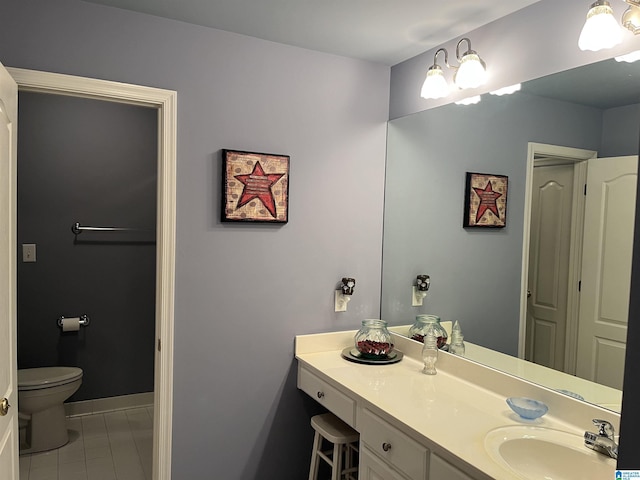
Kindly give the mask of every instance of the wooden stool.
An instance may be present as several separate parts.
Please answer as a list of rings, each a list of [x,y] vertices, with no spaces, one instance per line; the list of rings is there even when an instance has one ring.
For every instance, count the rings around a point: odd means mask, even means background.
[[[358,453],[359,434],[348,425],[331,413],[326,413],[311,417],[311,425],[315,431],[313,449],[309,476],[309,480],[317,480],[320,458],[328,463],[332,469],[331,480],[357,480],[358,465],[354,461],[354,453]],[[323,449],[323,443],[333,443],[333,448]]]

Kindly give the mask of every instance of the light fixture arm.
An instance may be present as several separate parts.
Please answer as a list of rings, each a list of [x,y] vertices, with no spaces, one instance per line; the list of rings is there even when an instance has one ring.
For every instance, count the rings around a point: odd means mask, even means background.
[[[625,0],[629,6],[623,14],[621,20],[622,26],[633,33],[635,35],[640,35],[640,0]]]
[[[444,48],[440,48],[435,52],[434,57],[433,67],[438,67],[437,61],[437,57],[440,52],[444,52],[444,64],[449,68],[455,68],[448,64],[448,51]]]
[[[470,39],[465,37],[458,42],[456,46],[456,57],[459,63],[464,55],[471,54],[476,54],[478,53],[471,49],[471,44]],[[442,51],[444,54],[444,64],[449,68],[458,68],[457,66],[453,66],[449,64],[448,59],[448,51],[442,47],[437,50],[434,55],[434,60],[433,65],[434,67],[438,66],[437,61],[437,57]],[[466,41],[467,45],[467,49],[462,56],[460,54],[460,47],[461,43]]]
[[[463,55],[463,56],[469,54],[476,54],[476,52],[471,49],[471,44],[470,39],[465,37],[466,38],[463,38],[457,43],[456,48],[456,57],[459,63],[462,59],[462,57],[460,54],[460,46],[463,41],[467,41],[467,50]]]
[[[475,55],[482,66],[486,69],[486,64],[479,56],[476,51],[472,50],[471,43],[469,38],[465,37],[460,40],[457,44],[456,49],[456,57],[459,63],[462,63],[463,58],[468,55]],[[460,44],[466,40],[467,46],[467,50],[460,56]]]

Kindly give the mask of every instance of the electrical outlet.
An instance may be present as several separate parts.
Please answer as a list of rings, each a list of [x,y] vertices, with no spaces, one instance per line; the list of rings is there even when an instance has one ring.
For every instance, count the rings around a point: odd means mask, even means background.
[[[427,292],[425,291],[419,291],[416,285],[415,287],[415,284],[412,288],[412,306],[423,306],[423,300],[425,297]]]
[[[23,244],[22,246],[22,250],[23,262],[36,262],[36,244]]]
[[[342,294],[341,290],[335,290],[335,312],[343,312],[347,311],[347,303],[351,300],[351,296]]]

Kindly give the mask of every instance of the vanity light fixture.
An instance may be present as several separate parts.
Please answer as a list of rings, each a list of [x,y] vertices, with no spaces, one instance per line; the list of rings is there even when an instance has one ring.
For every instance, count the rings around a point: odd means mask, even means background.
[[[434,58],[434,64],[430,66],[427,72],[426,77],[421,90],[421,97],[427,99],[436,99],[446,97],[449,93],[450,89],[444,76],[443,70],[437,63],[437,57],[440,52],[444,52],[444,57],[445,65],[451,68],[448,63],[448,53],[446,49],[441,48],[436,51]]]
[[[622,20],[622,26],[627,29],[631,31],[635,35],[640,34],[640,0],[625,0],[629,5],[628,9],[623,13]]]
[[[412,306],[423,306],[423,299],[425,298],[430,287],[430,275],[421,274],[416,276],[416,284],[412,288]]]
[[[433,65],[429,67],[426,77],[421,90],[421,97],[427,99],[436,99],[445,97],[450,93],[450,88],[444,76],[444,72],[442,68],[437,62],[438,53],[444,52],[444,63],[447,67],[456,69],[454,76],[454,83],[458,88],[463,89],[476,88],[486,82],[486,64],[475,51],[471,49],[471,43],[469,39],[465,37],[460,40],[456,47],[456,56],[460,65],[456,67],[448,64],[448,51],[444,48],[440,48],[435,52]],[[460,46],[464,41],[467,45],[467,49],[464,53],[460,54]]]
[[[587,18],[581,32],[578,43],[580,49],[583,50],[597,51],[603,49],[610,48],[622,42],[622,32],[613,14],[613,10],[607,0],[598,0],[591,5],[587,14]]]
[[[454,75],[454,83],[461,89],[476,88],[482,85],[486,82],[486,65],[476,52],[471,49],[471,41],[467,38],[463,38],[458,43],[456,47],[456,56],[460,64],[457,71]],[[467,51],[461,55],[459,51],[461,43],[467,41]]]
[[[339,288],[335,292],[335,312],[343,312],[347,310],[347,305],[350,300],[354,290],[355,284],[355,278],[344,277],[341,281]]]
[[[578,43],[581,50],[588,50],[595,51],[610,48],[622,42],[622,31],[613,14],[613,10],[609,2],[605,0],[597,0],[595,3],[591,4],[586,21],[581,32]],[[622,15],[621,26],[630,31],[635,35],[640,34],[640,0],[624,0],[629,6]]]

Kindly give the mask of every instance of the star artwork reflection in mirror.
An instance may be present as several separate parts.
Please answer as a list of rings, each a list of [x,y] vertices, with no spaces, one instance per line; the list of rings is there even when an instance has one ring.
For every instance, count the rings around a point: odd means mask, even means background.
[[[223,150],[223,193],[221,219],[224,222],[288,223],[288,208],[289,156],[230,150]]]
[[[484,227],[501,228],[506,226],[507,191],[508,185],[508,177],[506,176],[466,172],[466,179],[464,216],[463,225],[465,228],[472,227]]]

